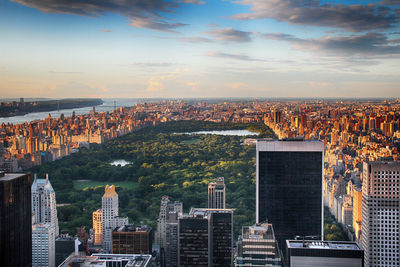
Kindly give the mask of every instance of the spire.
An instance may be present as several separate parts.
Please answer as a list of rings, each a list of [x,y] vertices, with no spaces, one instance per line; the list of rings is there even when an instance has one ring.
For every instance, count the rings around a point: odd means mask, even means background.
[[[46,173],[46,184],[49,182],[48,173]]]

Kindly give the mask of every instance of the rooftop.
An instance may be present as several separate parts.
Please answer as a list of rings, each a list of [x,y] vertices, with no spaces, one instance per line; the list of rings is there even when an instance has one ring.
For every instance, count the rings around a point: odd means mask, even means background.
[[[363,250],[356,242],[334,241],[326,241],[298,240],[288,240],[286,241],[288,249],[289,248],[293,248],[314,249],[322,249],[341,250]]]

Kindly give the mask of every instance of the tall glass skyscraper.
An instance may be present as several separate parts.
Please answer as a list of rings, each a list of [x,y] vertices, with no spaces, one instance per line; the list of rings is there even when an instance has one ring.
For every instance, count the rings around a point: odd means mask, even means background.
[[[323,158],[324,144],[319,141],[301,141],[297,140],[279,141],[273,141],[259,140],[257,143],[257,172],[256,195],[256,223],[267,222],[273,224],[278,245],[280,250],[285,251],[285,240],[292,239],[296,236],[315,236],[319,239],[323,239],[323,205],[322,192]]]
[[[0,260],[1,266],[18,266],[25,267],[32,266],[32,248],[31,205],[31,179],[29,174],[5,174],[0,171]]]

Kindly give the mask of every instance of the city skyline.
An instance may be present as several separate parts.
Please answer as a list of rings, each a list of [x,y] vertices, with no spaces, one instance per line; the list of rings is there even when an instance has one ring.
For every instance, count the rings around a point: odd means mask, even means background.
[[[110,3],[104,2],[93,4],[80,0],[70,4],[57,0],[47,1],[0,1],[0,31],[3,37],[0,46],[1,51],[5,51],[0,60],[0,90],[2,97],[104,97],[164,97],[365,97],[399,97],[400,42],[399,11],[400,5],[392,1],[340,1],[278,1],[274,0],[212,1],[189,0],[175,1],[160,0]]]

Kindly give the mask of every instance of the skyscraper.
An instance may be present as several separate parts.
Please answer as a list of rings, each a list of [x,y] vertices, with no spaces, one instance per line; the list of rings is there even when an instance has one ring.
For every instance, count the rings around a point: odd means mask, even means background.
[[[225,209],[225,190],[224,177],[218,177],[215,182],[211,182],[208,186],[208,208],[211,209]]]
[[[210,209],[192,208],[188,214],[179,217],[179,226],[178,230],[179,240],[179,266],[227,266],[232,266],[233,224],[233,209]]]
[[[324,147],[322,142],[318,141],[301,141],[297,140],[273,141],[259,140],[256,147],[257,153],[256,216],[256,222],[266,221],[274,225],[275,235],[278,242],[279,249],[284,251],[286,239],[293,239],[296,235],[303,236],[317,236],[323,239],[323,204],[322,193],[323,155]]]
[[[32,266],[32,242],[31,189],[31,179],[29,174],[5,174],[0,171],[0,260],[2,266],[20,266],[27,267]]]
[[[92,217],[94,234],[94,242],[93,240],[94,245],[101,245],[102,243],[102,211],[103,210],[99,209],[98,210],[92,213]]]
[[[380,162],[363,162],[362,208],[362,225],[361,244],[365,251],[364,260],[366,267],[387,266],[400,266],[400,175],[400,162]]]
[[[54,225],[56,237],[59,233],[57,213],[55,192],[50,182],[47,173],[46,175],[46,179],[36,179],[36,175],[33,183],[31,188],[32,194],[32,214],[34,217],[34,223],[50,223]]]
[[[112,248],[112,231],[117,227],[123,226],[128,224],[128,218],[118,217],[118,195],[115,190],[115,185],[106,185],[104,194],[102,198],[102,239],[103,245],[102,247],[104,251],[110,253]]]
[[[334,267],[338,266],[355,267],[364,267],[364,251],[356,242],[334,241],[318,241],[296,240],[287,240],[287,258],[285,266],[292,267],[298,267],[302,266],[307,267]],[[384,264],[379,266],[385,266]]]
[[[272,224],[263,223],[259,224],[256,224],[252,226],[244,226],[242,229],[242,235],[239,239],[237,246],[237,255],[235,263],[235,266],[240,267],[249,266],[281,266],[281,261],[279,251],[277,250],[275,237],[273,228]]]
[[[152,240],[151,242],[152,231],[151,227],[145,225],[136,227],[135,225],[125,225],[115,229],[112,233],[112,254],[152,254]]]
[[[161,266],[174,267],[178,265],[178,257],[177,259],[178,251],[178,238],[177,234],[178,230],[178,216],[182,214],[183,208],[183,203],[176,201],[171,204],[168,196],[163,195],[161,201],[159,217],[157,221],[157,231],[155,234],[155,243],[160,244]]]
[[[49,223],[40,223],[32,225],[32,267],[55,267],[55,228],[53,224]]]

